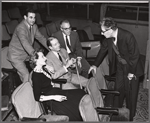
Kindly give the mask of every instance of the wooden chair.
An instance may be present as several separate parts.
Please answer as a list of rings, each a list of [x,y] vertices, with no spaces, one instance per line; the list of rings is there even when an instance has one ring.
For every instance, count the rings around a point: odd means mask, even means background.
[[[19,85],[13,93],[12,96],[12,102],[17,113],[19,117],[19,120],[22,121],[67,121],[69,120],[68,116],[61,115],[57,115],[45,114],[44,108],[41,107],[40,102],[35,101],[34,97],[33,90],[32,86],[30,82],[24,82],[26,83],[22,83],[20,86]]]
[[[47,33],[46,27],[43,26],[39,28],[39,32],[40,31],[42,35],[45,35],[43,36],[47,39],[49,37]]]
[[[54,33],[58,31],[55,23],[54,22],[50,22],[52,23],[46,24],[46,27],[48,36],[50,36]]]
[[[2,24],[4,24],[10,21],[11,21],[11,20],[9,16],[7,11],[6,10],[2,10]]]
[[[21,21],[23,18],[20,11],[18,7],[15,7],[7,10],[10,18],[12,19],[10,20],[18,20],[18,22],[22,22]]]
[[[39,27],[43,26],[44,24],[41,18],[41,17],[40,13],[36,13],[36,23],[38,26]]]
[[[22,82],[21,81],[17,72],[17,71],[11,64],[8,60],[7,57],[8,47],[5,47],[1,49],[1,70],[4,75],[8,75],[8,82],[9,86],[8,84],[9,88],[8,86],[9,90],[8,89],[9,93],[9,95],[10,97],[13,91],[14,91],[17,86],[18,85]]]
[[[4,25],[2,25],[2,48],[9,45],[11,38],[11,37],[7,31],[6,26]]]
[[[8,22],[5,24],[7,29],[8,33],[12,36],[14,32],[17,25],[19,24],[17,20],[10,20],[12,21]]]
[[[129,110],[125,108],[119,108],[113,107],[114,99],[115,96],[119,95],[119,92],[111,90],[103,89],[99,90],[97,83],[97,79],[96,81],[95,77],[91,77],[88,82],[87,85],[87,89],[88,93],[90,96],[92,100],[93,106],[97,112],[97,113],[99,117],[99,121],[103,121],[101,122],[107,121],[111,121],[112,117],[117,117],[115,116],[120,117],[121,120],[128,121],[129,115]],[[93,76],[95,76],[94,72],[93,71]],[[118,119],[119,121],[119,118]]]

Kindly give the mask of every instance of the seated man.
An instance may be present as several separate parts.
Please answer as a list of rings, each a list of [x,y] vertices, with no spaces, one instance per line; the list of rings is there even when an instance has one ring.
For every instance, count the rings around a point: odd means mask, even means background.
[[[63,20],[60,24],[60,30],[52,35],[55,36],[58,40],[62,48],[66,49],[67,53],[69,54],[70,58],[78,58],[78,61],[79,59],[81,63],[78,66],[79,71],[80,75],[84,76],[84,77],[88,78],[88,71],[90,67],[90,65],[84,57],[83,55],[82,48],[77,32],[73,31],[71,31],[71,26],[69,21],[67,20]],[[73,72],[75,73],[74,69]]]
[[[46,58],[47,56],[47,63],[48,65],[53,67],[55,72],[56,72],[61,69],[64,68],[66,71],[67,72],[58,78],[62,78],[67,79],[67,83],[63,85],[62,89],[74,89],[77,87],[74,85],[81,85],[85,87],[86,87],[86,86],[88,79],[85,78],[79,75],[78,77],[78,75],[71,72],[70,73],[70,69],[71,65],[73,68],[75,64],[76,61],[77,63],[79,62],[75,60],[77,59],[72,58],[70,59],[68,54],[66,50],[62,48],[60,48],[60,45],[58,39],[54,37],[49,37],[47,41],[47,45],[50,50],[51,51],[47,54]],[[74,64],[72,64],[73,62]]]
[[[82,116],[84,112],[79,109],[80,103],[80,102],[82,99],[86,94],[82,89],[63,90],[52,86],[51,81],[52,80],[51,75],[47,73],[48,72],[43,69],[46,64],[46,58],[43,54],[42,52],[37,52],[32,58],[32,60],[34,67],[32,76],[33,88],[34,97],[36,101],[45,101],[45,104],[49,107],[47,108],[51,109],[50,107],[52,106],[54,112],[58,115],[65,115],[69,117],[69,121],[83,121],[84,116],[83,118]],[[83,106],[86,106],[88,109],[85,114],[86,115],[90,114],[90,115],[89,121],[97,121],[97,115],[95,109],[93,108],[91,98],[87,98],[87,99]],[[93,112],[92,113],[92,114],[89,113]]]

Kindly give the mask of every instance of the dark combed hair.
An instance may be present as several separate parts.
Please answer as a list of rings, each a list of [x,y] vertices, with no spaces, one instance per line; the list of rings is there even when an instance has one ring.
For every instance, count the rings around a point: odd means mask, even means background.
[[[102,24],[107,28],[110,28],[114,30],[118,29],[117,28],[117,24],[113,18],[109,17],[107,17],[103,18],[103,20],[99,23]]]
[[[49,46],[47,47],[52,46],[51,43],[52,40],[57,39],[56,37],[52,36],[48,38],[47,41],[47,46]]]
[[[30,62],[29,60],[30,64],[30,66],[33,70],[34,69],[36,65],[36,61],[39,57],[38,52],[35,52],[35,54],[31,56],[30,57]]]
[[[62,24],[63,23],[69,23],[70,24],[69,20],[65,19],[60,22],[60,27]]]
[[[32,7],[28,7],[25,12],[24,15],[28,16],[29,11],[31,13],[36,13],[34,9]]]

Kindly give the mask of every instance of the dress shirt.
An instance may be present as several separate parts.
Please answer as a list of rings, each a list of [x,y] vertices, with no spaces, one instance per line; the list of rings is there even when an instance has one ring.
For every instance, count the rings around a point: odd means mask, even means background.
[[[114,31],[114,36],[113,36],[115,39],[114,44],[117,45],[117,41],[118,29],[116,29],[115,33]]]
[[[63,35],[65,43],[67,49],[66,49],[69,55],[70,52],[71,54],[71,52],[67,45],[66,40],[66,36],[63,32]],[[68,41],[71,47],[70,39],[70,36],[67,36],[68,40]]]
[[[58,52],[52,51],[56,56],[59,60]],[[67,73],[68,71],[66,67],[66,66],[63,65],[63,66],[66,71]]]

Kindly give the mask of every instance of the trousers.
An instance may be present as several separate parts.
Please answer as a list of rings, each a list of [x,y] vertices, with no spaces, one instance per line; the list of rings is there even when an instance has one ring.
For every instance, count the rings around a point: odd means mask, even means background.
[[[121,63],[117,63],[117,70],[116,77],[115,90],[120,92],[120,95],[115,97],[114,104],[115,107],[119,107],[119,108],[123,107],[124,99],[126,100],[126,106],[130,111],[130,121],[132,121],[134,116],[135,116],[136,110],[137,100],[139,88],[139,81],[138,77],[134,78],[131,79],[133,80],[130,80],[127,78],[128,74],[128,66],[126,65],[122,65]]]

